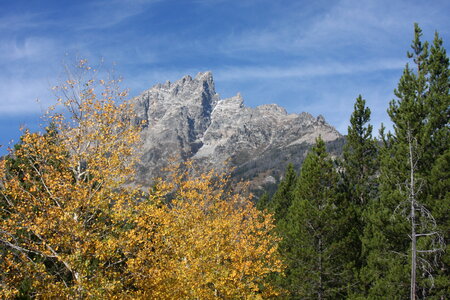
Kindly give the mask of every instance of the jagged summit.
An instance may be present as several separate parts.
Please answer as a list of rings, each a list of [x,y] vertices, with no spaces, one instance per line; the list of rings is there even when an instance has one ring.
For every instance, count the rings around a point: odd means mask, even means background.
[[[172,83],[157,84],[132,100],[135,104],[136,112],[139,120],[145,120],[147,125],[141,130],[144,143],[142,160],[139,170],[139,180],[144,183],[150,182],[166,164],[169,158],[176,157],[181,160],[194,159],[204,166],[218,168],[223,167],[226,161],[231,161],[232,166],[238,168],[258,160],[276,150],[279,155],[292,151],[293,147],[300,145],[304,148],[313,143],[320,134],[325,141],[334,141],[342,136],[319,115],[316,119],[308,113],[288,114],[285,109],[275,104],[266,104],[254,108],[246,107],[240,93],[231,98],[223,99],[216,93],[212,72],[199,72],[194,78],[188,75]]]
[[[213,76],[211,71],[207,71],[203,72],[199,72],[196,76],[195,79],[197,80],[201,80],[211,82],[213,82]]]

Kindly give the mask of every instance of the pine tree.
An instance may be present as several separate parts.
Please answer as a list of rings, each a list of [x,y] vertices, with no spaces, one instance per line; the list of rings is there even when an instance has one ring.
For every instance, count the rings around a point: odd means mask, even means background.
[[[354,111],[351,116],[346,141],[344,148],[342,165],[343,169],[341,173],[342,185],[345,195],[345,199],[347,210],[346,214],[353,226],[348,232],[348,236],[353,244],[353,259],[358,273],[365,262],[365,257],[362,256],[362,239],[365,221],[364,215],[369,202],[377,196],[377,184],[376,175],[378,168],[376,141],[372,138],[372,125],[368,124],[370,120],[370,109],[366,106],[366,102],[360,95],[356,100],[354,107]],[[358,293],[356,288],[354,293]]]
[[[450,210],[450,148],[437,158],[430,175],[430,180],[433,184],[430,190],[427,201],[428,205],[432,208],[433,215],[436,221],[438,227],[438,231],[444,234],[445,251],[437,264],[434,282],[435,287],[432,292],[435,297],[434,299],[445,299],[446,295],[450,295],[450,287],[449,282],[450,272],[449,268],[450,264],[450,246],[449,248],[450,219],[448,215]]]
[[[441,215],[439,207],[445,199],[445,194],[433,195],[431,191],[436,190],[437,183],[432,180],[431,174],[439,160],[448,148],[449,101],[448,86],[449,79],[448,62],[442,43],[437,34],[430,53],[427,42],[421,43],[422,30],[415,23],[415,35],[412,45],[413,53],[408,53],[408,57],[413,59],[415,70],[407,65],[395,91],[396,99],[391,101],[388,112],[393,124],[394,132],[383,137],[384,145],[381,150],[380,200],[371,203],[364,238],[364,249],[367,254],[367,265],[363,270],[366,283],[370,284],[369,297],[388,297],[392,299],[398,299],[434,296],[440,288],[432,288],[438,266],[431,264],[435,260],[439,260],[438,253],[440,248],[432,243],[436,236],[427,231],[427,225],[436,223],[438,227],[437,234],[443,229],[442,222],[448,223],[447,217],[434,219],[433,214]],[[414,254],[421,255],[417,259],[417,283],[414,285]],[[410,207],[403,206],[408,198]],[[440,198],[436,204],[436,196]]]
[[[293,164],[288,164],[284,177],[281,181],[276,191],[271,200],[268,202],[267,207],[274,215],[275,222],[279,222],[281,220],[286,218],[287,212],[292,203],[293,199],[293,193],[296,185],[297,177]]]
[[[346,143],[344,147],[343,158],[344,156],[343,165],[345,174],[344,178],[348,187],[348,192],[352,203],[359,206],[364,206],[376,195],[376,182],[375,178],[378,167],[377,158],[377,151],[376,142],[372,136],[372,131],[373,127],[369,124],[371,111],[366,105],[365,101],[360,95],[356,100],[354,107],[354,111],[351,116],[348,131]]]
[[[425,156],[426,160],[435,160],[447,150],[449,149],[450,143],[450,133],[448,129],[450,114],[450,97],[449,92],[450,84],[449,80],[450,76],[449,63],[449,59],[443,46],[443,42],[436,31],[433,43],[430,49],[430,54],[428,62],[429,82],[429,87],[426,99],[427,117],[425,128],[425,135],[428,141]]]
[[[347,229],[345,218],[341,209],[337,192],[338,177],[332,161],[326,151],[325,144],[322,139],[318,138],[315,145],[308,154],[303,164],[296,187],[294,200],[288,211],[287,218],[278,225],[283,238],[280,248],[287,264],[286,276],[281,284],[290,291],[292,299],[316,298],[321,299],[335,299],[344,298],[346,293],[346,285],[350,282],[351,274],[348,260],[346,262],[348,241],[345,233]]]
[[[256,207],[258,210],[262,210],[266,209],[270,201],[270,197],[268,192],[264,192],[260,198],[258,200],[257,198]]]
[[[450,249],[448,245],[450,229],[450,219],[447,214],[450,210],[450,184],[449,180],[450,134],[449,128],[450,112],[450,80],[449,59],[443,46],[443,41],[436,32],[430,51],[430,56],[428,61],[429,83],[429,88],[426,99],[426,107],[428,108],[427,121],[425,125],[425,151],[422,158],[424,162],[423,176],[427,179],[424,187],[426,194],[423,201],[432,212],[437,224],[439,232],[444,234],[444,240],[446,247],[445,251],[440,259],[433,275],[435,288],[430,292],[437,299],[441,299],[450,293],[450,288],[448,282],[450,275],[449,264],[450,266]]]

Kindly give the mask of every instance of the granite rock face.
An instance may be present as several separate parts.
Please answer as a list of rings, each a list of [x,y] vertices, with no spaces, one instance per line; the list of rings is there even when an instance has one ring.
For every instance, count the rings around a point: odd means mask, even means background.
[[[271,166],[266,160],[273,160],[271,153],[275,153],[278,159],[288,156],[295,156],[295,149],[307,149],[320,134],[326,142],[338,141],[341,137],[338,131],[324,121],[322,116],[314,117],[308,113],[288,114],[285,109],[275,104],[262,105],[255,108],[246,107],[240,94],[230,98],[221,100],[215,89],[211,72],[203,72],[193,78],[186,76],[173,83],[157,84],[131,101],[134,103],[139,122],[145,119],[146,123],[142,129],[143,148],[141,164],[138,169],[138,181],[148,185],[154,177],[159,176],[170,158],[178,160],[192,159],[205,168],[213,167],[219,170],[225,166],[234,167],[237,178],[243,166],[253,179],[264,173],[263,183],[270,176],[270,183],[274,175],[279,177],[285,166],[278,166],[279,172],[262,168],[260,164]],[[258,162],[258,174],[253,174],[247,169]],[[296,159],[302,161],[304,157],[304,152],[297,158],[291,159],[294,164]],[[252,179],[247,176],[240,176],[246,179]]]

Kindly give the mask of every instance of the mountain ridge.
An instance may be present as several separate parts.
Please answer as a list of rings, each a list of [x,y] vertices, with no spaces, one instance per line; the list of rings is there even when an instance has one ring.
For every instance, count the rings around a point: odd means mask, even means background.
[[[284,108],[276,104],[265,104],[253,108],[245,106],[241,93],[229,98],[221,99],[215,88],[212,71],[200,72],[194,77],[187,75],[174,82],[167,81],[163,84],[159,83],[132,99],[137,115],[137,122],[145,121],[141,132],[143,141],[141,162],[138,168],[138,182],[148,185],[154,177],[160,176],[170,157],[176,157],[179,161],[192,160],[204,168],[222,169],[228,167],[239,168],[273,151],[277,151],[282,156],[295,148],[307,149],[319,135],[327,142],[332,142],[342,138],[341,134],[332,126],[327,123],[323,116],[314,117],[306,112],[298,114],[293,113],[289,114]],[[281,174],[275,174],[278,178]]]

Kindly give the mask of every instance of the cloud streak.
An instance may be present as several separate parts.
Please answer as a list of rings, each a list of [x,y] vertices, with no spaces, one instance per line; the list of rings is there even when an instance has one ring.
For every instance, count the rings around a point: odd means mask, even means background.
[[[387,120],[385,110],[402,69],[407,61],[405,55],[412,38],[413,22],[418,22],[423,27],[426,39],[430,39],[436,28],[442,34],[447,47],[450,40],[449,1],[437,0],[431,3],[413,0],[342,0],[292,1],[250,0],[240,1],[206,0],[181,1],[171,0],[85,0],[64,2],[58,1],[9,1],[0,12],[0,118],[6,114],[39,113],[53,99],[48,87],[57,82],[62,62],[76,55],[94,62],[103,57],[108,62],[116,62],[118,71],[125,79],[125,83],[134,96],[158,82],[177,79],[186,74],[195,75],[198,71],[212,70],[219,88],[223,94],[231,95],[241,91],[248,104],[256,105],[275,101],[293,111],[311,109],[314,114],[323,113],[330,122],[344,129],[355,98],[359,92],[367,96],[368,103],[374,103],[372,110],[378,121]],[[43,104],[36,104],[35,98],[40,98]]]
[[[50,57],[54,55],[54,50],[57,49],[56,43],[51,39],[40,37],[28,37],[21,41],[14,39],[5,39],[1,41],[0,48],[0,61],[8,63],[19,60],[36,61],[41,61]]]
[[[442,12],[437,9],[438,5],[427,5],[414,1],[391,1],[385,0],[373,1],[342,0],[338,1],[328,2],[324,9],[318,11],[311,15],[305,14],[300,5],[295,9],[284,13],[283,17],[275,22],[269,22],[266,26],[248,29],[238,33],[233,32],[224,39],[220,46],[223,53],[229,55],[245,54],[250,52],[283,53],[305,56],[319,55],[332,56],[344,56],[342,49],[349,51],[358,43],[357,49],[362,51],[352,53],[353,55],[386,53],[395,49],[405,49],[397,42],[403,40],[405,32],[411,32],[413,22],[418,22],[426,27],[436,26],[434,20],[442,19]],[[441,31],[447,29],[441,27]]]
[[[33,13],[25,12],[25,13],[0,16],[0,32],[11,31],[17,32],[19,31],[36,28],[47,25],[50,25],[52,22],[45,18],[47,14],[37,13]]]
[[[309,78],[323,76],[333,76],[364,73],[381,71],[402,69],[405,65],[405,60],[393,59],[386,59],[382,60],[353,63],[346,63],[332,62],[324,64],[314,64],[308,63],[306,64],[287,67],[271,66],[241,67],[231,67],[225,68],[216,72],[216,77],[224,81],[228,80],[267,79],[292,78]]]
[[[86,12],[81,23],[82,24],[75,25],[77,30],[98,30],[113,27],[130,18],[145,12],[148,6],[161,1],[162,0],[114,0],[112,1],[102,0],[90,2],[86,8]]]

